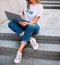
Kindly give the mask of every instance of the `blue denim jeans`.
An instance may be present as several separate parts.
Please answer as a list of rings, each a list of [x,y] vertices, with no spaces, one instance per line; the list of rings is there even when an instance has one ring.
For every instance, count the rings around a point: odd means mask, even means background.
[[[10,21],[8,25],[11,30],[12,30],[19,35],[23,33],[21,32],[24,32],[24,34],[21,40],[21,41],[25,41],[27,44],[29,40],[32,35],[35,35],[39,32],[40,28],[38,24],[30,24],[25,27],[22,27],[22,26],[17,23],[19,22],[14,21]],[[22,22],[22,21],[21,20],[21,22]]]

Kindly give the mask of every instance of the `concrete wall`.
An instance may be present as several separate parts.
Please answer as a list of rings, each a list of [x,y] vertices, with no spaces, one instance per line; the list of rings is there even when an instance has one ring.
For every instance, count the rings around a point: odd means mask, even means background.
[[[7,19],[7,18],[4,11],[8,11],[16,13],[19,13],[22,9],[22,5],[23,7],[24,0],[0,0],[0,23],[6,21]]]

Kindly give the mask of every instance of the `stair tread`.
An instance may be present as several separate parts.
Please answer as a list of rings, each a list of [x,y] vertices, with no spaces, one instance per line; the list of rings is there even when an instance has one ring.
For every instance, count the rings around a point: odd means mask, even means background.
[[[52,60],[44,59],[38,58],[40,59],[34,58],[33,58],[29,57],[31,58],[27,57],[24,56],[21,62],[18,64],[16,65],[60,65],[60,60]],[[15,65],[13,62],[13,61],[15,57],[16,56],[6,56],[0,55],[0,62],[1,60],[0,64],[3,65]]]
[[[38,49],[34,51],[31,47],[30,45],[27,45],[24,50],[24,56],[35,58],[43,58],[52,59],[56,59],[60,60],[60,44],[54,44],[50,43],[52,44],[46,43],[39,43],[39,48]],[[12,41],[14,42],[10,41],[8,41],[4,40],[6,41],[1,40],[0,43],[0,55],[11,56],[15,55],[19,47],[19,43],[15,41],[16,42]],[[3,41],[3,42],[2,43],[2,41]]]
[[[43,1],[60,1],[60,0],[40,0]]]
[[[54,44],[50,43],[52,44],[46,43],[39,43],[39,46],[38,51],[41,51],[39,50],[44,51],[49,51],[60,52],[60,44]],[[19,46],[19,42],[13,41],[8,41],[4,40],[6,41],[0,40],[0,49],[1,47],[5,48],[18,49]],[[33,49],[29,46],[27,46],[26,50],[28,47],[28,51],[30,49],[31,50]]]

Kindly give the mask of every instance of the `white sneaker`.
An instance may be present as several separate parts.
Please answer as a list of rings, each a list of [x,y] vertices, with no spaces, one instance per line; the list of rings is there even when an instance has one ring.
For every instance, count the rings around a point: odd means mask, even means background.
[[[22,53],[21,52],[17,52],[16,56],[14,60],[14,63],[18,63],[21,62],[22,57]]]
[[[30,44],[34,50],[37,50],[38,48],[38,43],[37,43],[35,38],[33,38],[30,40]]]

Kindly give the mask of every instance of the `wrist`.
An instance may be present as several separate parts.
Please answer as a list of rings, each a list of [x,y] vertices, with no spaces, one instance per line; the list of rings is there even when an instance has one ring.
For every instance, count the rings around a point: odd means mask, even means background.
[[[32,24],[32,22],[31,22],[28,24]]]

